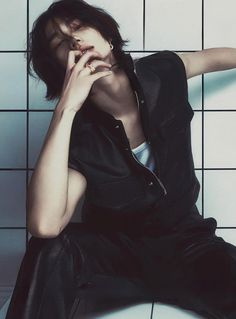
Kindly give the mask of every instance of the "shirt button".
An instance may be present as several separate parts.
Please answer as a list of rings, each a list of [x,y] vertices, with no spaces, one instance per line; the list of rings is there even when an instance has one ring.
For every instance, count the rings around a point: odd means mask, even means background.
[[[130,149],[127,147],[124,149],[127,151]]]
[[[153,184],[153,182],[151,181],[147,184],[150,186],[154,185]]]
[[[144,102],[143,98],[140,102],[143,104]]]
[[[119,128],[121,126],[117,125],[116,124],[115,128]]]

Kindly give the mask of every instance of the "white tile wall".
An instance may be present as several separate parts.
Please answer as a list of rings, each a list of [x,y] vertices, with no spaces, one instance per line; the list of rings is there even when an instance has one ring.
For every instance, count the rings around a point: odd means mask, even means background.
[[[29,77],[29,109],[36,110],[34,109],[41,110],[54,110],[58,100],[52,101],[47,101],[45,97],[46,95],[46,86],[43,81],[39,81],[37,80],[32,77]]]
[[[191,133],[192,149],[194,161],[194,164],[195,168],[202,168],[202,113],[200,112],[195,112],[191,122]]]
[[[172,319],[170,318],[177,319],[202,319],[204,318],[199,316],[199,315],[192,311],[186,310],[184,310],[178,307],[174,306],[167,305],[160,303],[156,302],[154,308],[153,315],[152,319]]]
[[[21,261],[25,252],[25,229],[13,229],[15,230],[7,229],[0,229],[0,263],[1,267],[0,278],[0,286],[7,286],[7,287],[15,285],[16,276],[20,266]]]
[[[26,22],[27,4],[27,0],[12,0],[7,3],[3,1],[1,2],[0,19],[1,23],[0,32],[0,50],[26,50],[26,42],[27,26]]]
[[[118,311],[116,311],[102,315],[103,316],[97,316],[90,319],[121,319],[119,318],[125,319],[129,319],[133,318],[138,319],[150,319],[151,311],[152,304],[150,304],[146,303],[148,304],[143,304],[137,305],[130,307],[126,307]]]
[[[191,105],[194,110],[202,110],[202,75],[199,75],[188,79],[187,84],[188,82],[188,97]]]
[[[47,10],[47,9],[53,2],[57,2],[56,1],[48,0],[38,1],[30,0],[29,3],[29,30],[31,31],[33,24],[33,23],[43,11]]]
[[[119,5],[117,5],[117,2],[108,0],[88,0],[87,2],[92,5],[105,9],[117,21],[120,26],[120,30],[121,36],[125,39],[130,40],[129,44],[124,48],[127,50],[143,50],[143,23],[142,19],[143,15],[143,0],[119,0]]]
[[[0,53],[0,70],[1,68],[0,77],[0,109],[26,109],[26,60],[23,53]]]
[[[202,13],[201,8],[201,1],[197,0],[146,0],[146,28],[145,37],[146,41],[145,50],[167,49],[168,48],[172,50],[201,50],[201,27],[202,23],[201,18]]]
[[[14,170],[5,171],[1,170],[0,173],[0,192],[1,196],[0,207],[0,223],[1,227],[25,227],[25,198],[26,194],[25,191],[26,175],[25,171],[12,171]],[[15,200],[9,200],[9,196],[10,197]]]
[[[236,47],[236,40],[234,35],[236,31],[235,16],[236,4],[235,0],[224,0],[226,1],[218,0],[208,0],[204,2],[204,26],[205,48],[221,46],[229,46]]]
[[[236,108],[235,104],[236,98],[236,69],[231,69],[227,70],[215,72],[204,74],[204,108],[207,110],[217,110],[221,109],[228,110]]]
[[[53,112],[49,111],[50,112],[30,112],[29,117],[29,164],[30,168],[34,168],[37,159],[41,150],[46,134],[47,133]]]
[[[1,130],[0,139],[0,147],[1,151],[0,154],[0,168],[26,168],[26,114],[22,112],[0,112],[0,126]]]
[[[195,173],[198,180],[200,184],[200,189],[198,198],[196,204],[200,214],[202,215],[203,210],[202,205],[203,207],[202,202],[202,195],[203,191],[202,186],[202,175],[203,175],[201,170],[195,170]]]
[[[236,131],[236,112],[205,112],[204,117],[204,143],[205,147],[204,158],[206,168],[236,168],[236,151],[235,147]]]
[[[236,170],[209,170],[205,172],[204,185],[204,191],[205,217],[213,216],[218,222],[218,226],[223,227],[236,227],[236,205],[235,194],[236,174]]]

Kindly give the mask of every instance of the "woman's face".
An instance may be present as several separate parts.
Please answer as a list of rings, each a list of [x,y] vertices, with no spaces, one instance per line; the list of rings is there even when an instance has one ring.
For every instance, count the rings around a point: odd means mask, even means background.
[[[91,50],[100,53],[102,60],[109,63],[114,63],[114,57],[109,44],[102,36],[99,31],[89,26],[84,25],[77,19],[76,19],[69,23],[58,19],[54,19],[58,22],[58,24],[62,33],[60,33],[56,30],[51,21],[49,21],[46,27],[46,32],[47,36],[50,40],[50,48],[55,56],[63,67],[66,67],[68,54],[70,50],[78,50],[82,51],[83,47],[88,46],[92,46]]]

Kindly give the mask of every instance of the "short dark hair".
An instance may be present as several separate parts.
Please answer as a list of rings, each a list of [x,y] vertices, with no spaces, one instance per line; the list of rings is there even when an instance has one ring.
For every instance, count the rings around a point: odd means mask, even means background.
[[[62,89],[66,69],[53,57],[53,53],[49,45],[49,40],[46,34],[46,26],[50,20],[56,25],[55,18],[70,21],[76,19],[80,19],[81,23],[95,28],[108,42],[111,38],[114,47],[113,52],[117,61],[122,63],[125,54],[123,48],[129,40],[123,40],[119,31],[119,24],[103,9],[90,5],[82,0],[61,0],[51,4],[48,9],[39,16],[35,21],[33,25],[32,30],[29,35],[28,72],[32,77],[36,78],[33,73],[33,70],[46,85],[47,90],[45,98],[48,100],[54,100],[60,96]]]

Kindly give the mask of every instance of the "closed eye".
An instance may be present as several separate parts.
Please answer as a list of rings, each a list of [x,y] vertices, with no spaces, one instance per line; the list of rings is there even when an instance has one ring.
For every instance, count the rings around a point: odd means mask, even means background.
[[[74,40],[72,39],[67,38],[62,40],[55,46],[54,50],[55,48],[56,50],[64,43],[68,44],[69,46],[70,44],[70,42]]]

